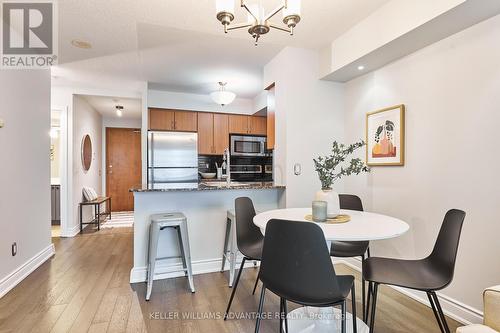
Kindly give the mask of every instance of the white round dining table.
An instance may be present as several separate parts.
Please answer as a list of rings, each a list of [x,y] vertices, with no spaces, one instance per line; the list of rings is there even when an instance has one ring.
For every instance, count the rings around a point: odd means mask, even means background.
[[[346,214],[350,216],[350,222],[335,224],[311,222],[306,219],[306,216],[312,214],[312,208],[289,208],[287,209],[280,209],[263,212],[256,215],[253,220],[254,224],[258,226],[263,234],[265,234],[266,224],[273,219],[278,219],[304,222],[317,224],[322,229],[329,248],[332,241],[369,241],[389,239],[401,236],[409,230],[409,225],[405,222],[399,219],[393,217],[375,213],[359,211],[345,210],[341,210],[341,214]],[[340,310],[332,307],[328,308],[302,307],[288,313],[288,317],[289,333],[306,333],[341,332],[341,314]],[[358,333],[368,333],[370,328],[359,318],[357,318],[357,329]],[[346,319],[347,323],[347,333],[353,332],[352,323],[352,316],[349,312]]]

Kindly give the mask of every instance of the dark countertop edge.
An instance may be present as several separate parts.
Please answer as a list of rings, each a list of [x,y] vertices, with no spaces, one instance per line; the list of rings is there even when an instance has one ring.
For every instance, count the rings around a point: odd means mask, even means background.
[[[220,187],[208,186],[201,184],[195,188],[174,188],[156,189],[152,189],[141,187],[133,188],[128,191],[130,192],[136,193],[159,192],[189,192],[212,191],[218,191],[241,190],[263,190],[282,189],[286,189],[286,185],[271,185],[259,183],[255,183],[248,186],[242,186]]]

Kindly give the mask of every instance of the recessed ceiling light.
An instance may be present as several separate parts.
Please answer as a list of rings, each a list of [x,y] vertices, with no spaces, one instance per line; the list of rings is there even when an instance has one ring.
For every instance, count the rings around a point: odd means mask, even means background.
[[[73,39],[71,42],[71,44],[75,47],[83,49],[88,49],[92,48],[92,46],[90,42],[85,41],[77,39]]]
[[[365,69],[365,66],[361,65],[359,67],[358,65],[358,70],[361,71]]]
[[[116,108],[116,113],[118,117],[122,117],[123,113],[123,111],[124,107],[119,105],[118,105],[114,108]]]

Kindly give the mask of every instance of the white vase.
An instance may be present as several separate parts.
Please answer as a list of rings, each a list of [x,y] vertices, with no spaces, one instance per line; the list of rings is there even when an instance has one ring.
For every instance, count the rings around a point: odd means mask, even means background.
[[[316,193],[315,200],[319,201],[323,201],[327,202],[327,214],[328,218],[333,218],[337,217],[340,213],[340,205],[339,196],[337,192],[336,192],[332,189],[323,189],[325,190],[321,190]]]

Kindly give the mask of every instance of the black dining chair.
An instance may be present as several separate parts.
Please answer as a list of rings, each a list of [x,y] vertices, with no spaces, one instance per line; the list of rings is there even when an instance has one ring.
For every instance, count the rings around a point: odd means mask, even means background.
[[[373,297],[373,304],[371,308],[370,333],[374,332],[375,317],[378,289],[380,284],[397,286],[426,292],[441,332],[450,333],[448,325],[436,292],[448,286],[453,280],[455,266],[462,226],[466,215],[464,211],[453,209],[447,212],[432,252],[427,258],[419,260],[407,260],[373,257],[366,259],[363,265],[363,272],[365,280],[369,282],[368,298],[366,314],[367,319],[371,301]]]
[[[366,257],[370,257],[369,241],[333,241],[331,244],[330,255],[334,257],[344,258],[359,257],[364,261]],[[340,204],[340,208],[343,209],[358,211],[364,211],[361,199],[357,195],[339,194]],[[366,320],[365,315],[366,286],[365,281],[362,277],[362,298],[363,320]]]
[[[354,277],[349,275],[343,276],[337,276],[332,263],[323,233],[320,227],[312,223],[298,222],[274,219],[268,222],[266,228],[264,245],[260,273],[260,279],[263,284],[260,299],[255,332],[259,332],[266,289],[280,297],[280,327],[280,333],[283,328],[283,319],[288,333],[288,324],[286,319],[287,311],[287,300],[304,306],[323,307],[340,306],[342,313],[342,332],[346,333],[346,301],[350,291],[352,300],[353,330],[357,333]]]
[[[227,308],[223,319],[226,320],[243,270],[245,262],[248,260],[253,261],[260,261],[262,256],[262,252],[264,240],[262,233],[258,227],[253,223],[253,219],[256,214],[252,200],[247,197],[240,197],[235,200],[236,235],[238,250],[244,255],[235,281]],[[254,288],[254,293],[258,282],[259,278],[257,278]]]

